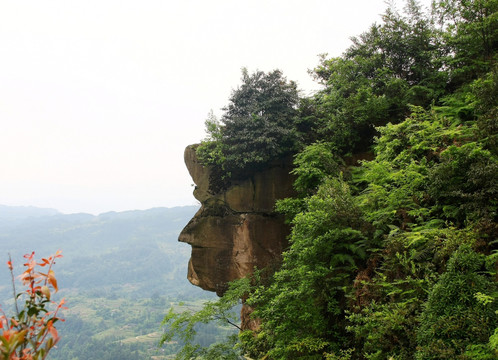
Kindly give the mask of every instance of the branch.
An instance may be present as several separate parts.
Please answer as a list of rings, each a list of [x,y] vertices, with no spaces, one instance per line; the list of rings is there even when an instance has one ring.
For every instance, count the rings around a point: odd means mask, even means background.
[[[16,314],[19,318],[19,311],[16,294],[15,282],[15,278],[14,276],[12,262],[10,253],[8,254],[9,258],[9,268],[11,276],[11,280],[13,293],[15,307],[16,311]]]
[[[215,316],[215,319],[218,320],[223,320],[227,322],[229,324],[235,327],[240,331],[242,331],[241,327],[236,324],[232,322],[226,317],[219,316]]]

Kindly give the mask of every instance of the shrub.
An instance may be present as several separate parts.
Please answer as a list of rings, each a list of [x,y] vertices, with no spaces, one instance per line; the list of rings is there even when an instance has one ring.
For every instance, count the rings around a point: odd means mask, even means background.
[[[8,266],[12,276],[12,283],[14,296],[15,316],[9,317],[1,310],[0,317],[0,353],[2,359],[17,360],[38,360],[45,359],[50,351],[59,341],[59,336],[54,324],[61,319],[59,313],[65,303],[64,299],[57,303],[51,301],[52,294],[58,291],[57,281],[52,268],[56,259],[62,257],[61,252],[57,251],[55,255],[45,258],[38,262],[34,259],[34,253],[25,255],[26,261],[24,265],[26,269],[20,276],[23,286],[27,288],[24,292],[16,293],[12,261],[9,258]],[[20,311],[17,303],[19,299],[24,300],[24,306]],[[37,266],[47,268],[45,272],[36,270]],[[51,303],[55,309],[49,311]]]
[[[497,287],[482,271],[484,267],[485,257],[473,251],[469,245],[462,245],[452,256],[448,262],[447,270],[432,289],[421,315],[421,321],[417,336],[419,346],[416,359],[470,359],[464,354],[466,348],[473,345],[486,344],[497,325],[496,301],[484,302],[480,299],[485,294],[493,294]]]

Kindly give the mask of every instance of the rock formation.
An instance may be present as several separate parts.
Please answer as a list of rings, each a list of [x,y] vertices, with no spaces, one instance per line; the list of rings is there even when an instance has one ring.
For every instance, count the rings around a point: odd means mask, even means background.
[[[185,149],[185,163],[195,184],[194,196],[202,205],[200,209],[179,235],[179,241],[188,243],[193,247],[188,269],[188,278],[191,283],[206,290],[215,291],[218,295],[222,295],[228,282],[245,276],[251,273],[255,267],[263,268],[279,261],[281,253],[287,244],[286,239],[290,229],[284,222],[283,216],[274,212],[275,200],[293,196],[293,179],[289,174],[291,163],[290,159],[277,161],[269,165],[265,169],[255,173],[249,178],[232,182],[226,190],[215,193],[210,188],[210,169],[201,165],[196,157],[195,144]]]

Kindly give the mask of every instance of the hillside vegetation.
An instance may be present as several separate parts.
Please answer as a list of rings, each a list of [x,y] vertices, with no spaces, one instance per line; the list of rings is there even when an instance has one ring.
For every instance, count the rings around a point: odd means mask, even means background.
[[[56,261],[54,267],[60,290],[52,300],[66,299],[67,310],[61,312],[66,321],[57,325],[61,340],[47,358],[55,360],[108,360],[167,359],[173,357],[181,346],[176,339],[159,348],[158,344],[161,337],[161,323],[169,307],[173,306],[179,311],[200,309],[205,301],[214,296],[190,284],[186,278],[188,262],[191,250],[189,246],[178,244],[178,234],[199,208],[195,206],[168,208],[158,208],[141,211],[111,212],[95,216],[88,214],[60,214],[56,210],[0,206],[0,254],[4,255],[0,269],[0,303],[5,314],[14,314],[9,268],[5,265],[11,253],[16,275],[22,272],[23,255],[28,251],[35,251],[37,259],[61,249],[64,256]],[[217,341],[227,330],[214,325],[207,325],[200,329],[196,342],[206,346]]]
[[[211,116],[206,123],[209,136],[198,149],[199,158],[219,177],[215,192],[237,177],[243,177],[277,157],[293,154],[296,197],[279,201],[276,209],[285,214],[292,227],[290,242],[277,272],[258,271],[251,279],[241,279],[200,317],[167,318],[173,333],[186,334],[183,325],[221,314],[240,297],[256,309],[252,315],[262,321],[258,330],[241,332],[234,348],[229,342],[207,350],[187,345],[179,358],[240,358],[244,355],[254,359],[494,359],[498,358],[497,225],[498,186],[497,121],[498,69],[496,64],[498,40],[498,2],[494,0],[435,0],[431,14],[426,14],[415,1],[406,1],[403,12],[389,6],[380,22],[355,38],[340,58],[323,57],[311,74],[324,86],[312,97],[299,98],[295,83],[286,79],[280,71],[243,73],[241,86],[233,91],[221,120]]]

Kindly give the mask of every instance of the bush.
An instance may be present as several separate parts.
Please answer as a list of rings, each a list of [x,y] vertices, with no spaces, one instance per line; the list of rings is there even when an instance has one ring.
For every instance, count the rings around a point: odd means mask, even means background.
[[[493,294],[497,286],[483,272],[485,260],[485,256],[474,252],[469,245],[462,245],[452,256],[448,262],[447,270],[432,289],[421,315],[421,321],[417,336],[417,341],[419,345],[416,358],[421,360],[438,359],[470,359],[465,353],[466,348],[473,345],[486,344],[498,323],[496,301],[484,302],[479,300],[479,294]]]

